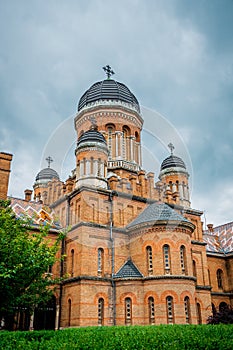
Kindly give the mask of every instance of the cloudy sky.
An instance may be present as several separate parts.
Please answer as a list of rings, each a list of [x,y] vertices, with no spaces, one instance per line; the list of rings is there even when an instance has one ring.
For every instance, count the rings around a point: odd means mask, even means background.
[[[114,78],[126,84],[145,108],[145,130],[143,134],[143,148],[145,154],[153,153],[143,164],[147,171],[153,170],[158,177],[159,165],[168,154],[165,141],[172,141],[176,147],[175,153],[185,158],[191,175],[192,191],[192,207],[205,211],[206,223],[222,224],[233,220],[232,204],[233,194],[233,32],[233,0],[227,0],[140,0],[51,1],[0,0],[0,103],[1,107],[0,150],[14,154],[9,193],[22,198],[24,189],[32,187],[37,172],[46,165],[43,158],[50,155],[54,158],[53,167],[60,172],[63,181],[75,164],[73,152],[75,144],[75,133],[73,129],[73,120],[79,99],[85,90],[96,81],[104,79],[103,65],[110,64],[116,72]],[[161,124],[164,132],[172,129],[175,133],[161,139]]]

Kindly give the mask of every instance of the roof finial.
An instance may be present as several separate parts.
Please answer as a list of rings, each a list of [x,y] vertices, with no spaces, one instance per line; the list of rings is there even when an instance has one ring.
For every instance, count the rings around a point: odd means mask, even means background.
[[[168,146],[170,150],[171,154],[171,157],[173,155],[173,151],[175,148],[173,144],[171,143],[169,143]]]
[[[106,74],[108,79],[110,79],[111,75],[114,75],[116,73],[112,70],[111,66],[107,65],[104,67],[103,66],[103,70],[104,70]]]
[[[48,163],[48,168],[50,168],[50,164],[54,161],[53,160],[49,155],[46,159],[46,160]]]

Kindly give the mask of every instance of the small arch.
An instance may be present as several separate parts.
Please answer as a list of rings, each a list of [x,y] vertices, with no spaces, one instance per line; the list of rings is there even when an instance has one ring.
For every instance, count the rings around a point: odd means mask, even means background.
[[[70,272],[72,278],[74,274],[74,249],[71,249],[71,265]]]
[[[104,249],[102,248],[98,248],[98,274],[101,275],[103,274],[104,266]]]
[[[219,305],[219,311],[221,312],[227,309],[228,307],[227,303],[225,302],[221,302]]]
[[[171,268],[170,264],[171,266],[170,259],[170,248],[168,244],[165,244],[163,247],[163,252],[164,268],[164,273],[166,274],[170,274],[171,272]]]
[[[71,299],[68,299],[68,327],[72,326],[71,325],[71,318],[72,304]]]
[[[200,303],[197,302],[196,304],[197,314],[197,320],[198,324],[202,324],[202,323],[201,308]]]
[[[146,249],[147,260],[147,264],[148,274],[152,274],[153,272],[153,261],[152,248],[151,246],[147,246]]]
[[[216,274],[217,278],[217,284],[219,289],[223,289],[223,271],[220,269],[218,269]]]
[[[155,306],[154,299],[153,297],[149,297],[148,299],[149,315],[149,324],[155,324]]]
[[[103,298],[99,298],[98,301],[98,325],[102,325],[100,326],[104,325],[104,300]]]
[[[186,275],[187,273],[186,258],[186,250],[184,245],[181,245],[180,250],[180,261],[181,269],[181,273]]]
[[[170,324],[174,324],[174,307],[173,298],[172,296],[168,296],[166,297],[166,301],[167,317],[167,323]]]
[[[140,136],[138,132],[136,130],[135,133],[135,138],[136,142],[138,142],[139,144],[140,140]]]
[[[184,299],[184,306],[185,312],[186,324],[190,324],[191,322],[191,317],[190,304],[190,300],[188,296],[187,295]]]
[[[132,323],[132,302],[131,298],[127,297],[126,299],[125,297],[125,324],[127,325],[131,325]]]

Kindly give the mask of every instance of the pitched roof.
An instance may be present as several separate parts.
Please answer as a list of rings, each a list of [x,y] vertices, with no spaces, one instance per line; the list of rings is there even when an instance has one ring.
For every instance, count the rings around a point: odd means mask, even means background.
[[[169,206],[167,204],[155,202],[155,203],[149,205],[144,209],[142,213],[137,216],[132,222],[128,224],[127,228],[131,228],[134,226],[145,223],[163,221],[170,222],[183,222],[190,223],[190,221],[186,219],[186,218],[179,214],[173,209]]]
[[[207,252],[224,253],[228,253],[233,252],[233,222],[231,222],[226,224],[213,228],[213,232],[206,230],[204,232],[203,239],[207,244],[206,248]]]
[[[11,204],[10,204],[12,209],[16,215],[17,218],[28,218],[30,219],[33,226],[44,225],[48,224],[49,225],[53,228],[59,229],[61,228],[60,224],[56,218],[54,212],[52,212],[50,208],[42,204],[42,203],[30,201],[30,202],[17,198],[9,197]]]
[[[117,278],[125,278],[144,277],[132,261],[130,258],[120,269],[115,275],[114,277]]]

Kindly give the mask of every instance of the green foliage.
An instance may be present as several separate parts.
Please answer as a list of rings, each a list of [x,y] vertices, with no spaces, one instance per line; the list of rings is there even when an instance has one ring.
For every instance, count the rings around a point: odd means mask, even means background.
[[[75,349],[90,350],[149,350],[154,349],[158,350],[163,349],[181,350],[185,349],[212,350],[232,350],[233,338],[233,326],[229,325],[206,326],[206,325],[195,326],[189,325],[180,325],[168,326],[162,325],[158,326],[100,327],[93,327],[74,329],[69,329],[58,331],[10,332],[0,332],[0,348],[5,350],[9,349],[21,349],[26,350],[30,349],[45,350],[49,349],[54,350],[71,350]]]
[[[59,234],[54,243],[47,239],[49,228],[48,226],[41,227],[40,231],[33,229],[30,222],[27,218],[18,219],[12,210],[9,201],[0,201],[0,296],[0,315],[9,314],[14,312],[16,306],[18,308],[25,307],[31,311],[36,304],[47,301],[51,296],[52,290],[47,287],[52,285],[57,281],[51,278],[51,275],[47,274],[48,268],[54,264],[57,259],[56,254],[58,251],[63,234]]]
[[[231,305],[227,305],[223,307],[218,311],[215,311],[212,316],[211,316],[207,319],[207,323],[210,324],[221,324],[219,323],[226,324],[233,324],[233,307],[229,306]]]

